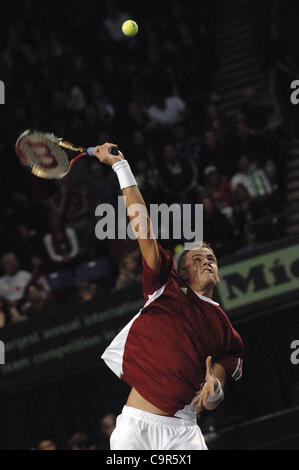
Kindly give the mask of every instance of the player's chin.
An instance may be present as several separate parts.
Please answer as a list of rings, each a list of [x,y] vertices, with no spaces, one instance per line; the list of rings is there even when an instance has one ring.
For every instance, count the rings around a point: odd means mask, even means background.
[[[217,277],[215,273],[210,271],[205,271],[200,275],[205,279],[214,279],[216,282],[217,278]]]
[[[216,274],[208,272],[204,272],[201,278],[203,282],[207,285],[214,285],[214,286],[218,284],[218,278]]]

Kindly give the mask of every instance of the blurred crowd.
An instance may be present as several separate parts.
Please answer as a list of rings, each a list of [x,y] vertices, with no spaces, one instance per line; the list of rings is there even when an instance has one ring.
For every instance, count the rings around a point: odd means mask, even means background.
[[[83,451],[90,450],[110,450],[110,438],[113,431],[115,429],[117,415],[110,413],[103,416],[100,421],[98,426],[92,429],[75,431],[67,440],[59,439],[57,435],[53,436],[44,436],[35,446],[30,448],[30,450],[49,450],[53,451],[62,450],[79,450]],[[208,412],[203,411],[200,417],[201,429],[207,442],[217,435],[215,430],[218,426],[218,422],[225,416],[226,422],[233,422],[233,419],[228,416],[225,412],[220,414],[218,417],[213,416]]]
[[[197,4],[194,16],[195,2],[166,1],[159,5],[147,0],[137,3],[112,1],[60,2],[54,0],[48,5],[43,2],[27,1],[20,5],[14,0],[4,6],[12,19],[4,25],[4,40],[1,45],[1,79],[5,82],[7,99],[6,116],[1,115],[0,165],[1,227],[0,327],[50,312],[57,299],[47,278],[48,273],[69,270],[74,273],[77,265],[103,257],[108,258],[111,265],[111,290],[119,290],[141,282],[141,263],[135,240],[98,240],[95,235],[96,218],[95,209],[99,203],[109,203],[116,207],[119,187],[114,173],[93,158],[78,161],[70,174],[61,181],[41,180],[26,172],[16,159],[13,146],[18,134],[28,127],[51,131],[77,144],[86,146],[111,142],[117,143],[130,163],[146,203],[204,204],[204,238],[212,245],[219,259],[283,236],[285,138],[281,122],[273,117],[271,102],[265,101],[253,87],[244,90],[243,102],[235,117],[228,117],[223,113],[222,98],[213,89],[213,73],[218,61],[213,42],[213,23],[211,8]],[[74,276],[73,301],[87,301],[102,293],[100,282],[92,282]],[[139,22],[140,32],[135,38],[126,38],[121,32],[121,23],[130,17]],[[162,240],[161,244],[174,251],[184,240]]]
[[[67,441],[58,443],[56,439],[48,436],[39,441],[36,446],[31,448],[30,450],[49,450],[53,451],[58,450],[79,450],[83,451],[90,450],[110,450],[110,437],[116,425],[116,416],[112,414],[108,414],[101,419],[99,429],[88,433],[84,431],[76,431]]]

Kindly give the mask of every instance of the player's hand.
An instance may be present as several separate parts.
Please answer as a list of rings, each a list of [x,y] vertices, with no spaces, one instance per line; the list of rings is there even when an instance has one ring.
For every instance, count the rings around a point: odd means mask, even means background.
[[[118,155],[114,155],[109,152],[109,148],[114,147],[116,147],[116,145],[111,143],[105,143],[105,144],[98,146],[96,146],[93,155],[102,163],[108,164],[108,165],[112,166],[119,161],[124,159],[124,155],[118,149]]]
[[[217,386],[217,378],[214,376],[212,368],[212,359],[209,355],[206,360],[206,370],[205,383],[200,392],[193,400],[191,403],[191,407],[197,404],[197,415],[201,411],[203,407],[206,408],[211,408],[207,404],[207,399],[209,396],[214,397],[215,393],[214,391]]]

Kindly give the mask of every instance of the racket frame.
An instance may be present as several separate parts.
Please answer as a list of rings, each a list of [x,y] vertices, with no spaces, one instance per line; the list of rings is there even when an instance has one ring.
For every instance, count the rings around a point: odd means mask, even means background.
[[[70,142],[56,136],[52,133],[30,129],[26,129],[18,138],[15,146],[18,157],[22,164],[30,168],[30,171],[37,177],[49,179],[59,179],[66,176],[76,161],[80,158],[87,156],[87,155],[92,156],[95,147],[90,147],[88,148],[75,146]],[[36,143],[47,148],[48,154],[52,157],[56,164],[56,169],[50,170],[45,169],[38,161],[38,157],[34,153],[24,149],[25,144],[27,143],[23,140],[27,138],[29,147],[34,146],[34,136],[36,136]],[[80,153],[71,159],[67,153],[66,150],[74,152],[78,152]],[[50,147],[57,144],[58,148],[54,147],[55,151]],[[57,153],[58,149],[60,150],[58,156]]]

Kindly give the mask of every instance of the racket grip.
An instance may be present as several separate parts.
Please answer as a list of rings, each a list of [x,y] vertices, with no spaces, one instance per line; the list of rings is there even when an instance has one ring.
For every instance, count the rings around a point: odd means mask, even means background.
[[[90,147],[86,149],[86,153],[90,156],[94,156],[93,155],[95,148],[96,147]]]
[[[108,151],[109,151],[110,154],[115,155],[115,156],[119,154],[118,149],[116,146],[114,147],[110,147]]]
[[[114,155],[118,155],[119,151],[118,153],[118,148],[116,147],[110,147],[109,150],[108,150],[110,154]],[[90,156],[93,156],[95,148],[96,147],[90,147],[86,149],[86,153]]]

